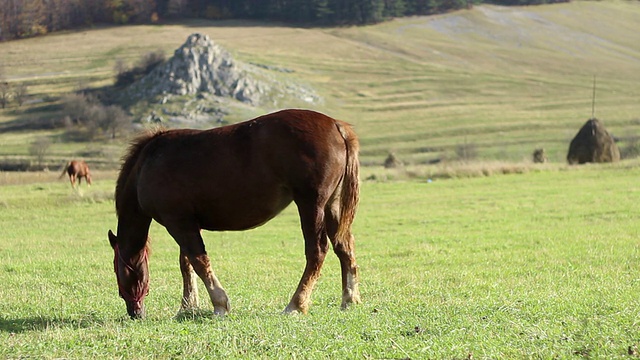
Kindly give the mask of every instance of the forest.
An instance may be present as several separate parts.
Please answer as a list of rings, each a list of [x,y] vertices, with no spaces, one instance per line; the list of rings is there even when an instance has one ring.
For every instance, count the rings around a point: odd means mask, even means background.
[[[97,24],[149,24],[188,18],[225,19],[246,19],[285,22],[293,25],[316,26],[359,25],[377,23],[389,18],[416,15],[429,15],[467,8],[483,3],[489,3],[499,5],[535,5],[571,1],[569,0],[481,0],[0,0],[0,41],[38,36],[53,32],[90,26]]]

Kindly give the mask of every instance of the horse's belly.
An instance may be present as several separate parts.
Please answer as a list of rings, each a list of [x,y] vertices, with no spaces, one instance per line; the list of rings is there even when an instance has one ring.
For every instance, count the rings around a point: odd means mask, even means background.
[[[182,223],[190,222],[202,229],[209,230],[243,230],[252,228],[262,225],[277,215],[292,202],[292,195],[290,191],[282,187],[268,187],[259,189],[251,187],[238,191],[227,190],[223,192],[219,191],[174,191],[167,191],[146,188],[138,189],[142,207],[144,211],[162,225],[168,226],[177,221]]]
[[[244,230],[257,227],[267,222],[276,216],[290,204],[293,199],[289,196],[280,196],[267,199],[263,198],[259,201],[255,198],[236,199],[227,201],[216,201],[205,205],[197,211],[196,216],[202,229],[215,231],[220,230]]]

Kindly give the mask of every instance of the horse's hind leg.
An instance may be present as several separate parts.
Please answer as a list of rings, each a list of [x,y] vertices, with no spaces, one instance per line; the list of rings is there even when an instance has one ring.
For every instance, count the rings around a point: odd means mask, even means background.
[[[226,293],[221,284],[215,275],[211,268],[210,261],[205,249],[204,243],[200,233],[199,229],[195,230],[183,231],[174,229],[170,226],[167,226],[167,229],[181,247],[181,252],[186,255],[196,274],[201,278],[204,283],[214,307],[214,314],[223,315],[230,311],[229,301]]]
[[[180,253],[180,267],[183,279],[183,296],[181,306],[181,310],[185,310],[196,309],[198,306],[198,297],[197,280],[197,276],[190,262],[186,253],[181,250]]]
[[[305,243],[306,266],[298,286],[290,302],[284,310],[285,313],[293,313],[297,312],[306,313],[310,302],[310,296],[320,274],[320,270],[323,264],[328,248],[328,244],[326,232],[324,225],[324,212],[321,207],[314,204],[308,205],[297,203],[301,221],[301,225]]]
[[[344,309],[353,303],[361,303],[358,282],[358,268],[355,257],[355,241],[350,229],[346,233],[345,238],[337,238],[338,234],[339,218],[339,201],[334,201],[327,207],[325,221],[327,232],[335,253],[339,259],[341,265],[342,283],[342,308]]]

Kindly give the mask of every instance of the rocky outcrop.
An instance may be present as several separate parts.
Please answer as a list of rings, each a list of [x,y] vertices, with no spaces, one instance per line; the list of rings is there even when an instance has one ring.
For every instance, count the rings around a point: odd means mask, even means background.
[[[227,50],[212,41],[208,35],[196,33],[189,36],[184,44],[177,49],[169,60],[158,66],[147,75],[123,91],[122,96],[131,102],[146,100],[152,103],[164,105],[179,97],[182,102],[199,103],[183,111],[160,109],[155,109],[156,113],[172,116],[176,119],[206,119],[214,117],[219,120],[222,111],[211,111],[207,112],[198,110],[211,108],[210,103],[215,102],[217,107],[224,100],[212,102],[212,98],[235,100],[249,106],[279,107],[291,103],[302,103],[313,104],[321,100],[310,88],[277,77],[269,71],[276,71],[267,66],[257,66],[253,64],[245,64],[235,60]],[[278,68],[277,73],[285,73]],[[187,101],[183,96],[191,96]]]

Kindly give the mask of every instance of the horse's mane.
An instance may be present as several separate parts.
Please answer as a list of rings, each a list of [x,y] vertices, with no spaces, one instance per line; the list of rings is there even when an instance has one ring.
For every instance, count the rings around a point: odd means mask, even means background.
[[[143,133],[132,140],[128,151],[122,158],[122,164],[116,184],[115,197],[116,214],[120,217],[122,208],[124,191],[127,183],[138,162],[138,159],[143,149],[155,138],[167,130],[160,128]]]

